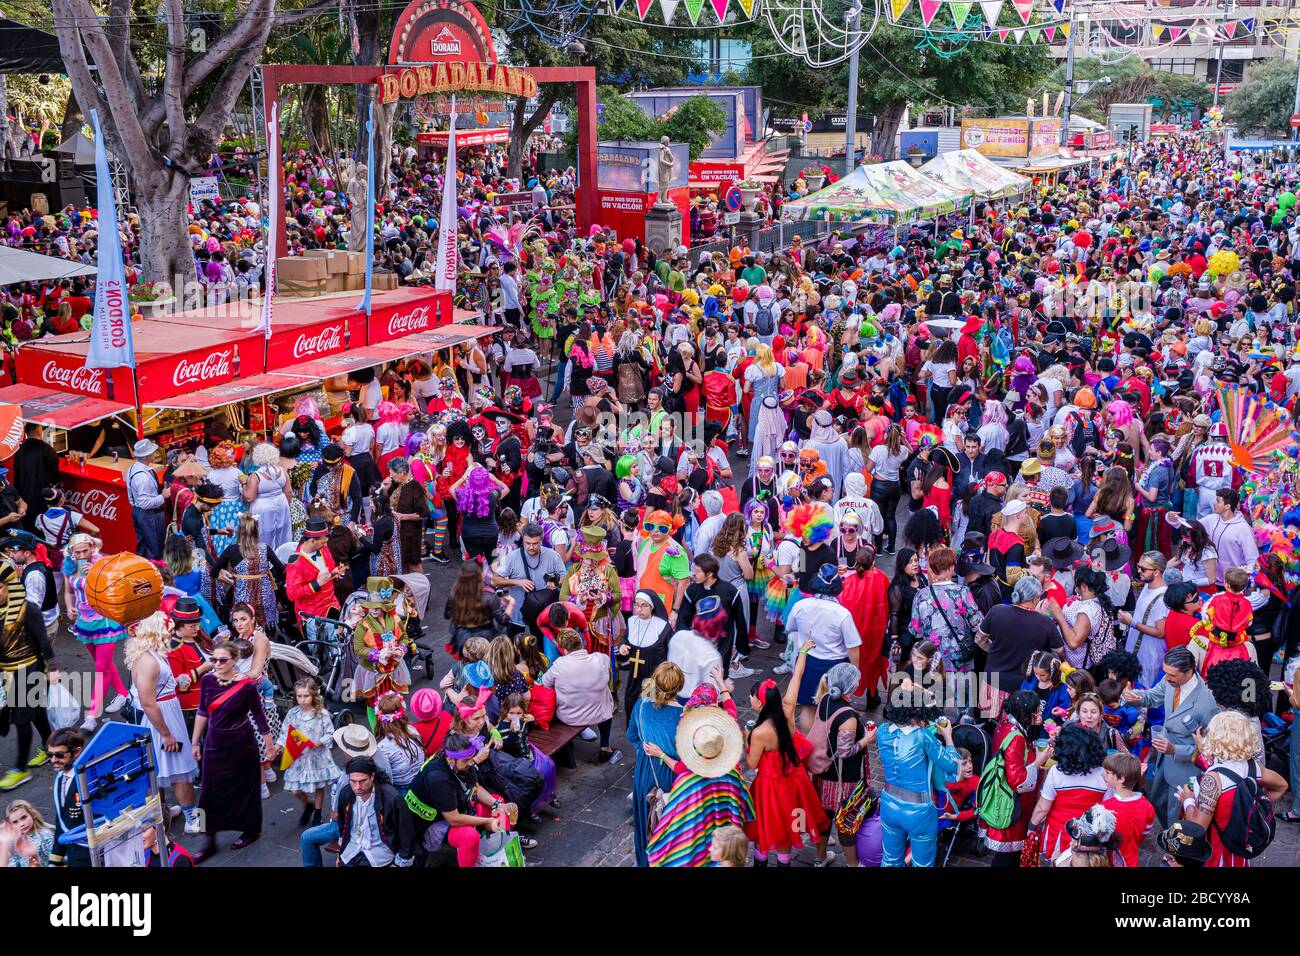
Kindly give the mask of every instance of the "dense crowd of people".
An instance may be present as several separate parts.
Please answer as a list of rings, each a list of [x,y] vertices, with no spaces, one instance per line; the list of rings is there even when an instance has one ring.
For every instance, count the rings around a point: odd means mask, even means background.
[[[564,799],[561,749],[607,764],[635,754],[629,811],[638,866],[788,865],[806,846],[815,865],[933,866],[962,842],[997,866],[1246,866],[1270,844],[1277,821],[1300,821],[1289,747],[1300,621],[1290,610],[1296,579],[1283,516],[1258,509],[1262,467],[1227,403],[1232,393],[1281,414],[1300,392],[1295,295],[1300,253],[1290,167],[1227,162],[1214,135],[1197,132],[1132,146],[1116,163],[1036,183],[1023,198],[982,205],[968,223],[937,238],[927,223],[881,248],[844,235],[763,255],[740,246],[701,257],[547,217],[512,246],[473,222],[502,175],[494,166],[465,172],[462,261],[487,283],[492,340],[351,374],[333,408],[305,398],[269,441],[198,440],[163,464],[147,439],[131,449],[142,474],[164,466],[161,519],[138,521],[139,551],[164,568],[164,610],[129,628],[99,616],[84,594],[97,531],[40,484],[0,545],[26,585],[27,629],[7,635],[1,666],[52,669],[60,611],[93,656],[101,687],[81,726],[48,731],[43,713],[11,707],[19,760],[0,788],[15,789],[47,758],[59,769],[51,824],[26,800],[9,805],[0,850],[11,865],[87,862],[87,848],[56,839],[77,823],[65,768],[105,715],[125,710],[153,730],[160,771],[200,861],[223,829],[253,843],[277,762],[301,805],[303,865],[320,866],[328,846],[341,866],[516,865],[546,834],[538,813]],[[377,222],[390,253],[420,265],[437,174],[413,163]],[[273,680],[272,658],[340,632],[356,698],[347,724],[321,679]],[[328,242],[332,215],[303,192],[297,240]],[[459,566],[445,603],[430,600],[426,562]],[[434,643],[451,659],[444,675],[432,666]],[[129,692],[112,651],[124,643]]]

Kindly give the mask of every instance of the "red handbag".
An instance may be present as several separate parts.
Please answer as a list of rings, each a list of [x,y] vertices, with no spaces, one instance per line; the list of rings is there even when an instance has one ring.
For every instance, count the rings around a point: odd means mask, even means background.
[[[542,730],[548,730],[556,712],[556,697],[554,689],[536,682],[532,687],[529,708],[529,713],[533,715],[536,726]]]
[[[1040,866],[1040,861],[1043,833],[1042,829],[1033,829],[1028,832],[1023,845],[1020,864],[1022,868],[1035,868]]]

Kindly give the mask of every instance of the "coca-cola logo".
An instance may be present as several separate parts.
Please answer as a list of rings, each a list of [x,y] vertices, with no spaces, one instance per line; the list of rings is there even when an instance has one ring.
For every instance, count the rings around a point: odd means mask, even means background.
[[[173,382],[177,387],[210,381],[230,375],[231,367],[232,348],[207,354],[201,361],[189,362],[183,359],[176,365],[173,376]]]
[[[425,330],[431,326],[431,309],[427,306],[419,306],[407,314],[397,313],[390,317],[388,328],[388,335],[395,336],[409,334]]]
[[[80,367],[71,368],[62,366],[52,360],[43,367],[42,378],[45,383],[58,386],[68,390],[97,394],[103,392],[103,370]]]
[[[294,342],[293,355],[295,359],[320,355],[339,349],[342,344],[342,324],[337,324],[326,327],[312,336],[306,333],[300,334]]]
[[[112,522],[118,519],[118,506],[120,494],[97,489],[67,491],[66,498],[71,508],[88,516],[102,519]]]

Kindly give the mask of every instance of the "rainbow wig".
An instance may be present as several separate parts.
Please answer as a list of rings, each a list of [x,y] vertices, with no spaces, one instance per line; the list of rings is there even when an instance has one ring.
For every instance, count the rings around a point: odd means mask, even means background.
[[[787,518],[787,531],[801,540],[806,547],[814,547],[829,540],[834,529],[834,520],[831,510],[818,504],[802,504],[793,508]]]

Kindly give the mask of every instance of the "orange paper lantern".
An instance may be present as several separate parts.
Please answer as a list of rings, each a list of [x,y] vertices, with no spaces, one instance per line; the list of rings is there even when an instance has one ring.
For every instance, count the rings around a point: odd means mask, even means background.
[[[163,594],[163,581],[159,570],[145,558],[130,552],[122,552],[98,561],[90,568],[85,583],[87,603],[105,617],[124,626],[144,619],[159,609]]]

